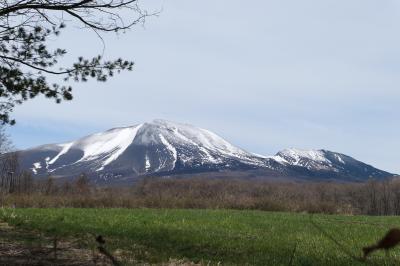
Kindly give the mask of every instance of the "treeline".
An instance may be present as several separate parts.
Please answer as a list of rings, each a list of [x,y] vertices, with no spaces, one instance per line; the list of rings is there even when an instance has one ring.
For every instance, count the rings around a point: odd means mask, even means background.
[[[354,215],[358,214],[373,215],[400,215],[400,180],[396,179],[378,182],[373,180],[363,183],[340,183],[280,182],[232,179],[189,178],[181,179],[147,177],[131,186],[121,188],[101,187],[91,184],[86,176],[82,175],[70,181],[61,183],[50,177],[45,180],[34,181],[31,175],[26,173],[15,179],[13,191],[1,189],[0,205],[7,207],[52,207],[109,208],[113,207],[130,208],[178,208],[243,209],[255,210],[342,214]]]
[[[26,192],[32,188],[34,181],[31,173],[22,171],[19,170],[18,157],[18,152],[11,152],[4,154],[0,154],[0,193],[2,194],[19,193]],[[0,128],[0,142],[2,139],[2,134]],[[2,144],[0,144],[0,149],[1,151]]]
[[[400,179],[395,179],[383,181],[370,181],[363,183],[301,182],[277,182],[248,180],[208,179],[195,178],[191,179],[145,179],[134,188],[135,196],[141,199],[144,207],[157,208],[212,208],[245,209],[272,211],[283,211],[355,215],[359,214],[372,215],[400,215]]]

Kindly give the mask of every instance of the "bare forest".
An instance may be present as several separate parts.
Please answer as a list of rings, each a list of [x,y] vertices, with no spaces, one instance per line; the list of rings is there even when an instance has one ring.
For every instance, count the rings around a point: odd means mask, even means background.
[[[8,171],[14,167],[13,158],[9,158],[8,165],[2,165],[0,205],[7,207],[58,207],[109,208],[113,207],[126,208],[181,208],[204,209],[239,209],[336,214],[357,215],[361,214],[370,215],[400,215],[400,179],[395,179],[384,181],[370,181],[363,183],[294,182],[260,181],[237,179],[217,179],[196,177],[183,179],[173,178],[160,178],[146,177],[128,187],[110,187],[96,186],[83,174],[70,181],[60,182],[50,176],[46,180],[34,181],[30,173],[12,174]]]

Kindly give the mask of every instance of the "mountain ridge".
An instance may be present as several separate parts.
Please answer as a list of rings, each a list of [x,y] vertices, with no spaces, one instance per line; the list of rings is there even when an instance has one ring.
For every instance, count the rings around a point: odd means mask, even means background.
[[[365,180],[369,178],[375,178],[379,179],[393,176],[393,174],[375,168],[346,155],[325,150],[313,150],[285,149],[272,156],[264,156],[251,153],[235,146],[211,131],[186,124],[157,119],[153,121],[132,126],[112,128],[106,131],[89,135],[74,141],[56,144],[46,144],[20,151],[20,161],[22,168],[31,170],[34,175],[38,177],[46,176],[50,174],[59,177],[75,176],[83,172],[101,180],[152,175],[172,175],[186,173],[229,171],[240,171],[262,169],[274,172],[276,176],[295,175],[309,177],[317,177],[356,180]]]

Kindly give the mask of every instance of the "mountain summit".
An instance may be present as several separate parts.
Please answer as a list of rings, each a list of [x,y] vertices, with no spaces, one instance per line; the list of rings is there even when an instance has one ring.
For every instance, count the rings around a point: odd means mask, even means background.
[[[66,177],[75,176],[84,172],[96,179],[109,181],[120,178],[136,177],[146,175],[169,175],[197,173],[201,172],[230,171],[267,170],[268,175],[277,176],[336,178],[352,180],[361,180],[371,178],[383,178],[392,176],[392,174],[379,170],[345,155],[323,150],[312,150],[306,151],[294,149],[289,149],[279,152],[274,156],[265,157],[248,152],[233,145],[210,131],[185,124],[171,122],[163,120],[154,121],[129,127],[114,128],[107,131],[87,136],[75,141],[59,144],[44,145],[19,152],[21,166],[25,169],[29,169],[38,177],[50,175],[57,177]]]

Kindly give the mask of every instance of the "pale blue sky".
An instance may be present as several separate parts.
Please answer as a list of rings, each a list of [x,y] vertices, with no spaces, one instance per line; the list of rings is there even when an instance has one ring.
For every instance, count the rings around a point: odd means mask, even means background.
[[[159,17],[149,18],[144,27],[140,26],[118,37],[112,34],[105,36],[106,45],[105,56],[109,58],[122,56],[137,62],[134,71],[120,75],[103,84],[92,82],[75,85],[75,100],[59,105],[43,99],[34,100],[18,107],[14,113],[17,123],[10,131],[17,147],[24,148],[41,144],[68,141],[84,135],[118,126],[132,125],[157,118],[189,123],[212,130],[234,144],[252,152],[271,155],[284,148],[323,148],[344,153],[383,169],[399,173],[400,127],[400,1],[341,0],[309,1],[289,0],[263,1],[209,0],[148,0],[141,3],[150,10],[163,9]],[[69,47],[71,56],[85,55],[89,57],[102,52],[102,46],[93,33],[70,28],[57,43]]]

